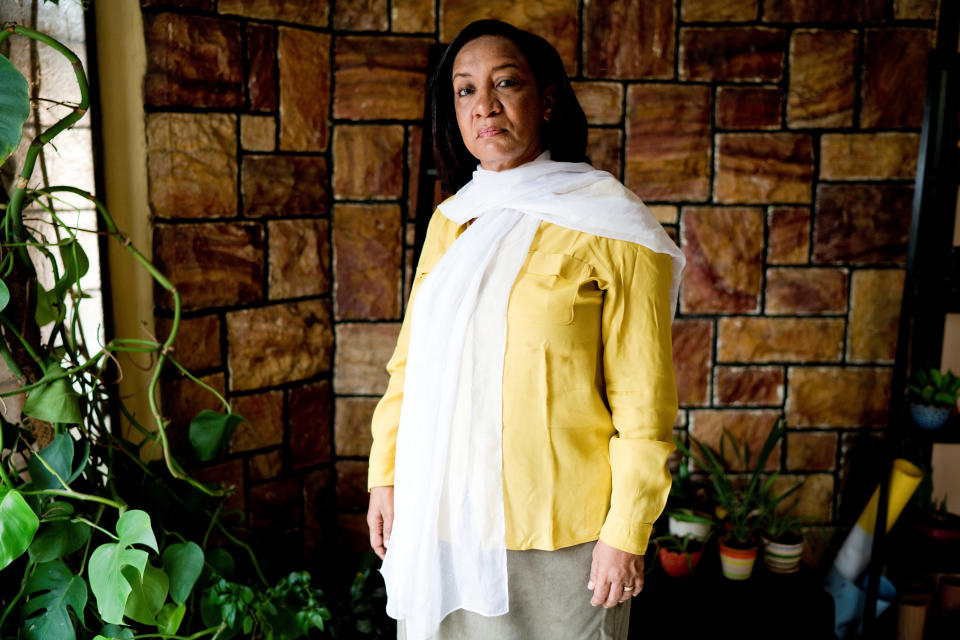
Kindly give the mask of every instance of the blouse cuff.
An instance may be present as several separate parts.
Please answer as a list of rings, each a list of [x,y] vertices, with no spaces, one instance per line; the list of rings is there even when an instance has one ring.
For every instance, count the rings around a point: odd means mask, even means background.
[[[646,551],[652,531],[652,524],[636,522],[609,513],[602,527],[599,538],[605,543],[615,548],[637,555],[643,555]]]

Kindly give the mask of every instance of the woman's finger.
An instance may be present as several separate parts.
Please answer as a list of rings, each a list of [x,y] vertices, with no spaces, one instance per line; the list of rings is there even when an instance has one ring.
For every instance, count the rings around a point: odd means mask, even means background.
[[[609,589],[607,598],[603,603],[603,607],[610,608],[615,606],[621,602],[624,595],[624,591],[623,588],[627,581],[616,581],[608,583]]]
[[[606,580],[601,579],[594,582],[594,586],[593,588],[594,594],[591,600],[591,605],[596,606],[605,605],[610,592],[610,582]]]

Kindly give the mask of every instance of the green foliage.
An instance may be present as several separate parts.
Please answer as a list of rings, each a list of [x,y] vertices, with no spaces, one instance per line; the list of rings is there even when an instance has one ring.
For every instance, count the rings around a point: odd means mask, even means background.
[[[22,136],[22,127],[29,114],[30,110],[27,81],[11,62],[0,54],[0,165],[16,149]]]
[[[170,594],[173,601],[179,605],[184,604],[198,578],[202,572],[204,564],[204,554],[202,549],[195,543],[191,541],[186,543],[178,543],[170,545],[163,551],[163,567],[170,579]]]
[[[191,421],[189,429],[189,437],[190,441],[201,460],[212,460],[229,441],[236,427],[244,418],[234,413],[223,414],[209,410],[203,410]]]
[[[132,548],[134,544],[141,544],[157,551],[157,543],[151,528],[149,516],[143,511],[134,510],[124,513],[117,522],[117,542],[100,545],[90,556],[89,567],[89,580],[97,602],[97,608],[102,619],[108,623],[122,624],[127,600],[133,589],[133,584],[142,579],[149,555],[144,550]]]
[[[949,370],[944,374],[938,370],[931,367],[916,369],[910,384],[907,387],[908,395],[910,399],[921,404],[950,407],[955,405],[960,394],[960,379]]]
[[[72,609],[82,625],[84,620],[84,610],[88,596],[86,583],[80,576],[74,575],[63,562],[56,560],[38,565],[26,585],[27,601],[20,611],[24,618],[23,629],[25,637],[29,640],[74,640],[75,636],[74,627],[68,611],[68,607]]]
[[[18,491],[11,489],[4,485],[0,484],[0,571],[25,552],[30,545],[39,526],[39,519]]]
[[[52,423],[61,423],[78,424],[82,422],[82,416],[79,405],[78,395],[69,385],[66,372],[58,363],[48,366],[41,382],[42,386],[30,391],[24,404],[23,413],[28,416]]]
[[[10,293],[8,288],[1,278],[0,280],[0,311],[2,311],[8,304],[10,300]]]

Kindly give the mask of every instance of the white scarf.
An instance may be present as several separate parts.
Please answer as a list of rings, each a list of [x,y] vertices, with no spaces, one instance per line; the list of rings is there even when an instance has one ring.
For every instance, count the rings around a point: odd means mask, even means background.
[[[671,306],[675,309],[684,256],[644,204],[609,173],[593,169],[589,164],[553,162],[547,151],[531,162],[499,173],[478,168],[471,181],[438,209],[448,218],[460,225],[477,218],[446,252],[420,286],[412,312],[412,322],[396,448],[394,508],[395,515],[389,547],[381,570],[387,587],[389,616],[404,620],[408,640],[424,640],[434,634],[445,615],[460,608],[491,617],[508,612],[507,576],[502,478],[502,378],[506,336],[506,313],[510,293],[541,221],[603,237],[633,242],[672,257]]]

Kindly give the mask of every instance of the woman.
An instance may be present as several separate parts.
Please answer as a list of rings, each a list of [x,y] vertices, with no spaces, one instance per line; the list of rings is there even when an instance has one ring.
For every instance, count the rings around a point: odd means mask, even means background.
[[[665,503],[671,479],[665,465],[677,406],[669,330],[684,258],[643,204],[610,175],[585,164],[586,121],[555,50],[544,39],[494,20],[468,25],[447,48],[431,84],[435,153],[443,184],[457,195],[441,204],[431,219],[397,348],[388,365],[390,384],[374,415],[369,479],[371,544],[383,561],[389,614],[399,620],[399,637],[411,640],[458,638],[626,638],[630,599],[643,587],[643,555],[652,525]]]

